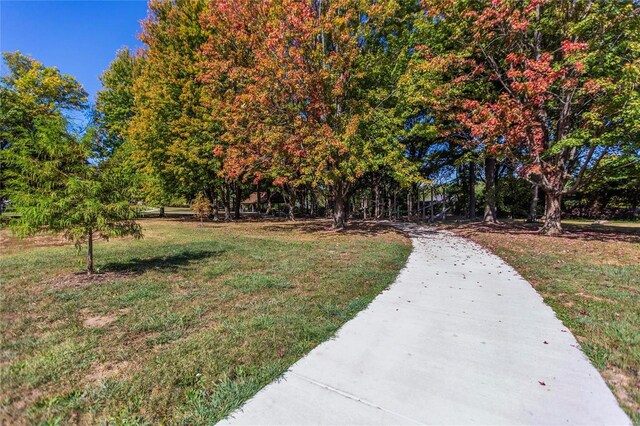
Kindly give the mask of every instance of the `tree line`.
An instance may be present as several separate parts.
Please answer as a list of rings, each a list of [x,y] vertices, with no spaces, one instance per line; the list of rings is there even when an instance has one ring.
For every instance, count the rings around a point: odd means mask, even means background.
[[[224,210],[227,219],[243,195],[269,187],[279,188],[289,202],[291,218],[302,194],[316,193],[325,200],[336,227],[342,227],[349,212],[380,217],[381,203],[390,211],[418,215],[419,199],[442,173],[443,165],[457,172],[465,164],[469,199],[477,176],[483,176],[484,220],[496,221],[498,195],[495,183],[499,167],[526,185],[534,202],[536,191],[545,202],[544,232],[561,233],[562,199],[601,179],[603,166],[614,162],[637,177],[639,110],[638,96],[639,10],[635,1],[395,1],[325,0],[213,1],[155,1],[149,2],[149,16],[143,23],[140,37],[145,47],[135,54],[123,49],[103,76],[104,90],[97,96],[98,123],[108,150],[125,149],[132,168],[144,171],[146,193],[155,204],[178,193],[190,198],[201,192]],[[470,204],[466,209],[473,218],[476,208]],[[637,208],[637,190],[630,201]]]
[[[228,219],[238,215],[241,200],[252,193],[279,192],[288,206],[288,216],[331,214],[335,228],[343,227],[348,217],[433,217],[435,201],[442,215],[454,213],[496,222],[498,211],[537,219],[544,204],[543,233],[560,234],[563,205],[581,213],[619,203],[637,211],[640,149],[640,7],[635,0],[423,0],[211,0],[151,0],[139,35],[144,47],[134,52],[123,48],[101,77],[102,85],[93,112],[93,129],[82,136],[71,135],[64,124],[65,110],[86,108],[86,94],[75,80],[18,53],[4,54],[9,73],[2,81],[3,195],[17,207],[53,203],[60,193],[47,200],[32,196],[36,187],[56,188],[56,177],[30,175],[29,168],[48,164],[62,171],[73,158],[81,159],[83,173],[127,179],[126,190],[106,203],[140,200],[163,207],[177,198],[207,200]],[[123,220],[98,220],[132,232],[128,210]],[[70,147],[86,147],[76,158],[64,152]],[[40,217],[35,229],[53,219]]]

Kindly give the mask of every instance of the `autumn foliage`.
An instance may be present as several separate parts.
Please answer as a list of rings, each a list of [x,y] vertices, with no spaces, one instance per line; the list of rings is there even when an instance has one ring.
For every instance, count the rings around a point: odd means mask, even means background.
[[[334,202],[334,222],[337,227],[343,226],[345,199],[357,178],[377,165],[375,157],[402,165],[401,146],[393,143],[393,135],[388,133],[385,140],[370,141],[363,133],[365,121],[373,119],[374,109],[384,109],[384,102],[374,105],[375,99],[367,99],[366,76],[373,71],[363,59],[375,53],[381,61],[398,51],[381,49],[386,21],[395,14],[407,12],[394,2],[373,3],[350,1],[310,2],[269,0],[257,3],[249,1],[219,1],[211,3],[208,12],[202,15],[202,23],[210,33],[209,39],[203,46],[203,73],[200,78],[208,87],[208,104],[222,123],[225,130],[214,154],[225,158],[222,175],[235,179],[259,181],[266,178],[283,187],[289,195],[290,205],[298,188],[303,184],[324,185],[330,187]],[[379,33],[374,35],[374,25]]]
[[[544,230],[550,233],[560,233],[561,198],[575,191],[594,174],[601,159],[621,146],[631,143],[638,133],[638,93],[634,88],[638,78],[638,43],[639,25],[637,5],[632,2],[530,0],[526,1],[496,0],[489,2],[436,0],[424,2],[431,29],[451,36],[444,44],[429,43],[423,51],[422,70],[427,72],[440,95],[448,96],[446,106],[433,102],[454,115],[459,124],[468,131],[476,144],[482,144],[490,155],[506,157],[518,164],[520,175],[540,186],[546,192],[547,210]]]
[[[105,123],[104,129],[118,129],[117,142],[124,138],[130,164],[142,172],[147,201],[162,204],[169,194],[180,193],[188,199],[203,193],[216,208],[220,202],[230,219],[232,197],[237,216],[244,189],[275,188],[285,196],[291,220],[302,193],[322,193],[337,227],[342,227],[349,212],[354,210],[352,195],[360,190],[365,217],[369,198],[375,196],[376,212],[380,210],[380,182],[386,182],[387,211],[399,213],[395,198],[401,190],[408,194],[406,207],[409,211],[437,173],[426,154],[438,146],[462,147],[463,154],[451,154],[451,163],[485,161],[486,201],[495,217],[494,162],[507,163],[518,175],[546,193],[544,232],[559,233],[562,199],[592,181],[603,157],[633,151],[640,121],[638,89],[640,48],[639,7],[632,1],[471,0],[379,1],[345,0],[214,0],[151,0],[140,38],[145,45],[130,61],[132,69],[124,74],[115,61],[105,80],[118,72],[131,78],[130,88],[118,86],[102,98],[124,92],[129,110],[106,108],[106,116],[126,119],[126,123]]]

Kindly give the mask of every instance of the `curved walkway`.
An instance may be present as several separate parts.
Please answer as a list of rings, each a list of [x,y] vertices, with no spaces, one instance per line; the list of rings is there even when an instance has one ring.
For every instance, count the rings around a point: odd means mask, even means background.
[[[282,379],[267,386],[221,424],[576,424],[631,424],[596,370],[582,353],[575,339],[531,286],[505,263],[476,244],[446,232],[412,225],[400,225],[411,234],[414,247],[407,264],[391,287],[376,298],[368,307],[340,329],[335,338],[320,345],[291,367]]]

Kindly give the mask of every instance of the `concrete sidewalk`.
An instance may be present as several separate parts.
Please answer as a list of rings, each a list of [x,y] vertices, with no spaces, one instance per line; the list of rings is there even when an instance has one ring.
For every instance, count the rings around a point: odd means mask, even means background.
[[[410,225],[403,225],[412,237],[414,249],[395,283],[372,302],[369,307],[342,327],[335,338],[320,345],[292,367],[281,380],[270,384],[220,424],[561,424],[566,425],[631,424],[603,380],[581,351],[575,339],[530,285],[505,263],[476,244],[446,232]]]

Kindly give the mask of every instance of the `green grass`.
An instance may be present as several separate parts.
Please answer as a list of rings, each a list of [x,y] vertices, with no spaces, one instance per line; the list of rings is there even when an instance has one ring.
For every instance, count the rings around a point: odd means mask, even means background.
[[[188,216],[193,216],[194,212],[188,207],[165,207],[164,212],[167,217],[172,217],[185,215]],[[160,212],[160,208],[156,207],[151,207],[145,206],[141,208],[142,216],[157,216]]]
[[[612,227],[625,227],[640,228],[640,220],[618,220],[620,219],[605,220],[601,222],[597,220],[576,218],[577,219],[563,219],[562,222],[564,224],[577,225],[583,226],[588,225],[598,227],[598,226],[605,227],[611,226]]]
[[[109,423],[114,424],[210,424],[224,417],[319,343],[326,340],[392,282],[410,252],[410,242],[391,231],[379,229],[355,230],[339,233],[326,231],[326,222],[277,223],[199,224],[193,222],[144,220],[145,239],[99,242],[95,247],[97,266],[104,273],[93,282],[73,273],[81,269],[83,258],[75,257],[74,248],[53,237],[16,242],[3,230],[0,256],[2,396],[0,400],[1,418],[9,424]]]
[[[640,221],[633,221],[615,220],[600,222],[591,220],[579,219],[564,219],[562,222],[563,226],[569,230],[574,229],[579,230],[590,229],[600,231],[620,232],[631,233],[636,233],[640,232]]]
[[[640,232],[600,230],[574,225],[566,226],[567,230],[564,236],[555,238],[537,234],[528,227],[508,225],[495,227],[475,226],[458,226],[456,231],[486,246],[504,259],[533,284],[567,327],[576,335],[584,352],[599,370],[621,404],[636,425],[640,425]]]

